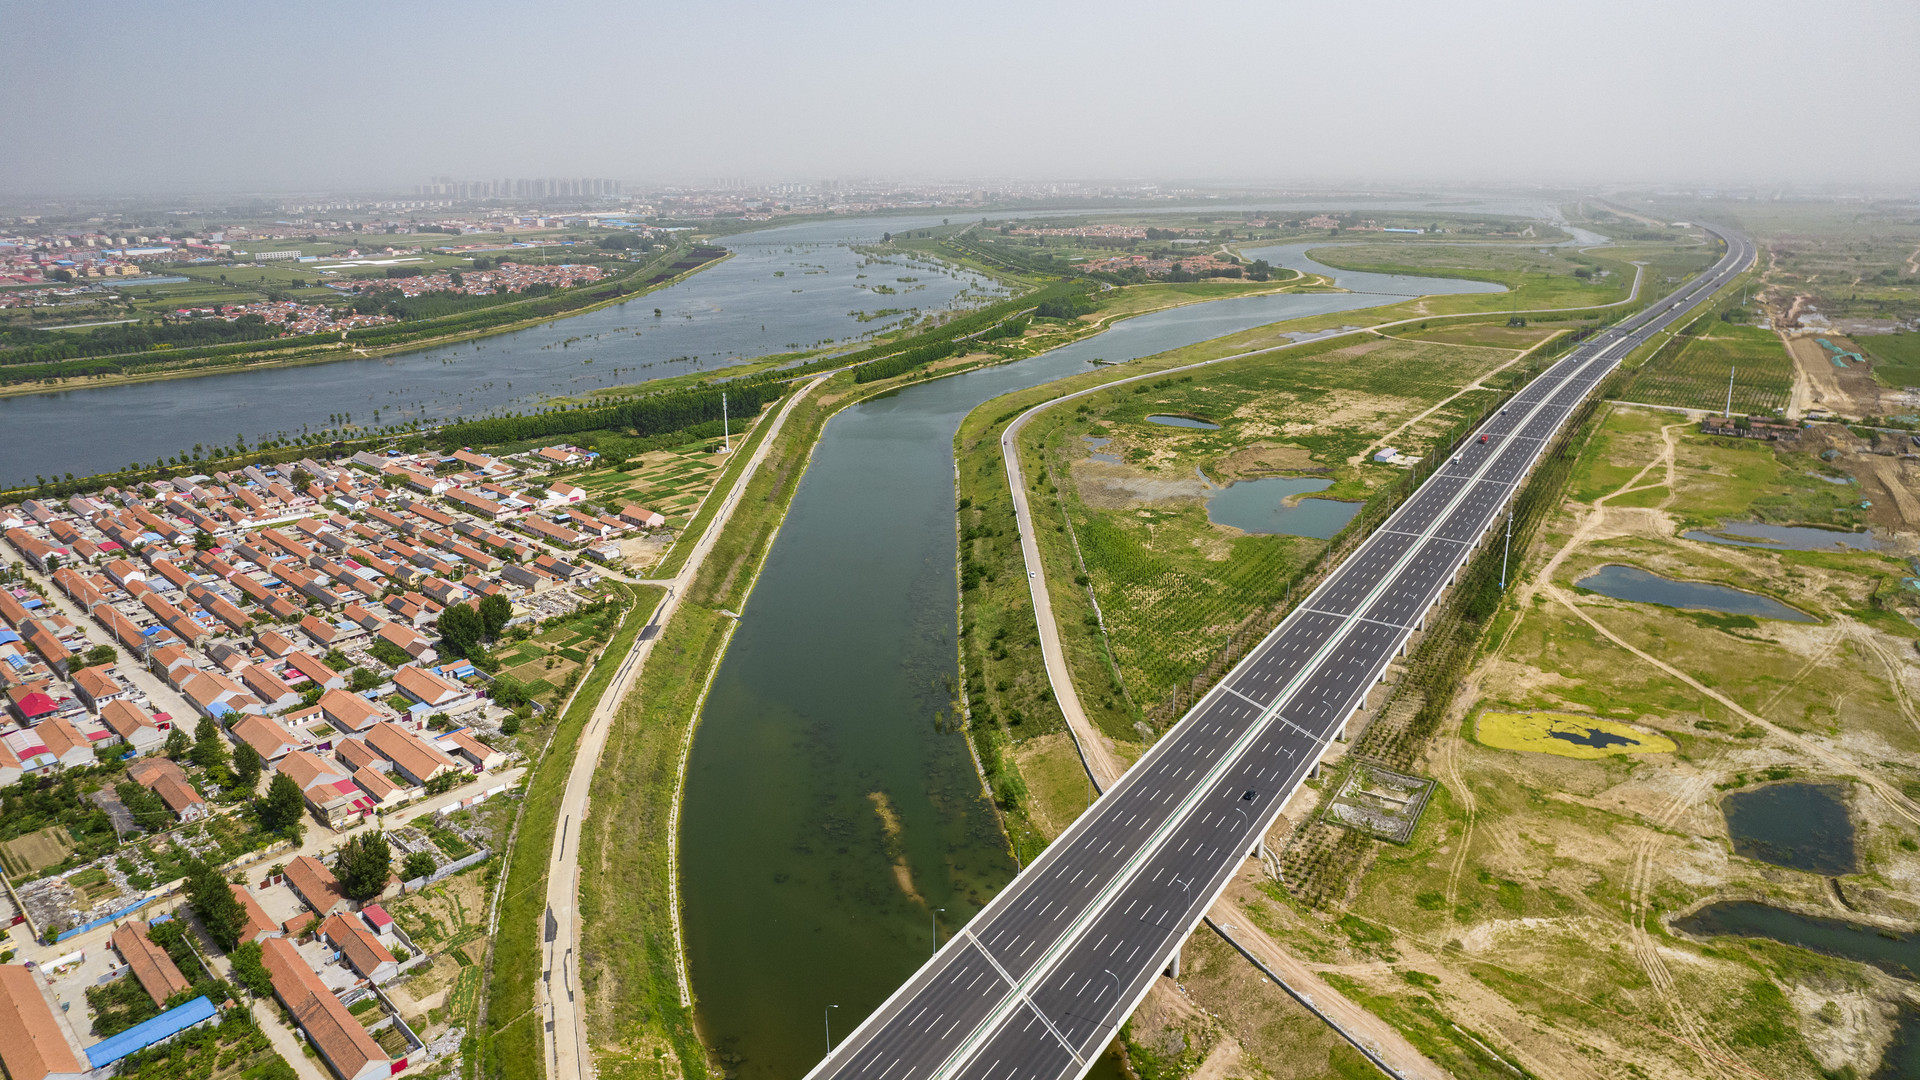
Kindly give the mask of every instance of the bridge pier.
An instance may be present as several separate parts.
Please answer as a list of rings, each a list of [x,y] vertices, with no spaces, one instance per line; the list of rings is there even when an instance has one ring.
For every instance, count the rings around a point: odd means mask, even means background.
[[[1182,955],[1184,948],[1184,938],[1175,948],[1168,966],[1165,970],[1165,974],[1170,978],[1177,980],[1181,977],[1182,965]]]

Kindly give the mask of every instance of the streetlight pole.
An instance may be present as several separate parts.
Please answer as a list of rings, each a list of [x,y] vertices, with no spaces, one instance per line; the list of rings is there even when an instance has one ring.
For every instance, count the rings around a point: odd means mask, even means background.
[[[837,1004],[832,1004],[823,1009],[823,1027],[826,1033],[827,1050],[830,1054],[832,1047],[830,1025],[830,1010],[840,1006]]]

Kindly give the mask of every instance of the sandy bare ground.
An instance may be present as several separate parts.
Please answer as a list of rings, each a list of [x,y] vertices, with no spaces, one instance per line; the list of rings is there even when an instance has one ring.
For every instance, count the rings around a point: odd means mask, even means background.
[[[1851,396],[1839,386],[1836,369],[1821,346],[1810,336],[1781,332],[1782,341],[1794,362],[1796,375],[1796,389],[1805,386],[1802,409],[1818,408],[1841,415],[1856,418],[1861,415]]]
[[[1900,461],[1891,457],[1874,456],[1870,461],[1871,468],[1898,509],[1903,524],[1910,529],[1920,529],[1920,500],[1914,496]]]

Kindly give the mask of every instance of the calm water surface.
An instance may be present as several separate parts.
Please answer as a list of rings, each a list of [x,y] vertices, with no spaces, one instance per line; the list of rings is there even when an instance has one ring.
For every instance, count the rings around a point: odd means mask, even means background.
[[[1805,623],[1817,621],[1810,616],[1772,598],[1722,585],[1672,579],[1637,568],[1609,563],[1576,582],[1578,586],[1612,598],[1684,609],[1698,609]]]
[[[1206,430],[1219,430],[1220,424],[1185,416],[1168,414],[1153,414],[1145,417],[1146,421],[1157,425]]]
[[[889,317],[863,323],[858,316],[890,308],[931,310],[951,304],[965,292],[996,289],[975,275],[923,265],[872,265],[846,245],[878,243],[883,233],[935,226],[944,218],[932,215],[817,221],[718,240],[736,256],[678,285],[604,309],[468,344],[381,358],[0,398],[0,484],[16,484],[40,475],[90,475],[181,453],[196,443],[225,446],[238,434],[253,443],[270,434],[324,429],[334,414],[374,427],[412,420],[442,421],[692,371],[713,370],[747,358],[873,333],[887,325]],[[1207,208],[1221,213],[1249,209],[1433,209],[1557,216],[1549,205],[1453,196],[1400,202],[1323,200]],[[1341,283],[1354,290],[1387,293],[1500,291],[1501,286],[1453,280],[1446,289],[1424,289],[1420,279],[1340,272]],[[1252,257],[1316,272],[1331,272],[1298,254],[1322,243],[1252,249]],[[1604,238],[1576,231],[1577,243],[1598,243]],[[881,284],[897,291],[888,295],[872,291]],[[995,219],[1032,215],[997,213]]]
[[[952,438],[967,411],[992,397],[1087,370],[1090,359],[1128,360],[1283,319],[1378,305],[1383,298],[1373,293],[1239,297],[1122,321],[1103,334],[1027,360],[915,386],[845,410],[829,422],[718,673],[691,752],[681,844],[687,945],[703,1033],[745,1080],[790,1080],[814,1065],[824,1050],[822,1011],[833,1005],[833,1030],[848,1032],[930,955],[936,915],[941,941],[961,925],[1016,871],[961,737],[944,716],[957,674]],[[1408,291],[1456,292],[1476,283],[1437,279]]]
[[[1328,539],[1344,527],[1361,506],[1361,502],[1299,497],[1303,494],[1325,490],[1333,483],[1328,478],[1270,477],[1236,482],[1211,494],[1205,505],[1211,522],[1258,534],[1283,534]]]
[[[1829,876],[1850,874],[1856,872],[1854,828],[1846,807],[1843,788],[1833,784],[1781,783],[1730,794],[1721,802],[1736,853],[1744,857]]]
[[[1852,532],[1805,526],[1789,526],[1752,522],[1727,522],[1711,530],[1691,530],[1681,534],[1685,539],[1734,546],[1806,551],[1877,550],[1881,542],[1869,532]]]
[[[375,427],[415,420],[439,421],[688,372],[718,369],[747,358],[861,336],[887,326],[895,316],[862,323],[855,314],[898,308],[940,309],[962,297],[1002,291],[981,277],[896,257],[874,263],[847,245],[878,242],[883,231],[938,225],[939,219],[889,218],[810,223],[721,240],[736,256],[679,284],[602,309],[466,344],[381,358],[0,398],[0,485],[69,472],[84,476],[172,455],[197,443],[228,445],[237,433],[252,443],[269,434],[326,428],[329,414],[348,414],[358,424]]]

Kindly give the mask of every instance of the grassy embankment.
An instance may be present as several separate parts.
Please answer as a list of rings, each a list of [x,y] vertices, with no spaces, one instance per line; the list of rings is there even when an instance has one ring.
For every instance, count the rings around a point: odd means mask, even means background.
[[[708,1075],[708,1063],[689,1008],[683,1005],[671,848],[682,767],[705,692],[736,622],[721,612],[741,609],[802,475],[824,422],[837,410],[890,384],[869,384],[853,394],[850,376],[842,373],[795,405],[766,460],[751,479],[733,518],[702,565],[679,610],[663,630],[633,692],[619,708],[591,793],[593,811],[581,831],[582,980],[597,1068],[606,1077],[695,1077]]]
[[[656,587],[636,587],[625,619],[581,683],[527,777],[495,913],[496,927],[487,963],[485,1025],[478,1038],[476,1076],[490,1078],[540,1076],[543,1057],[542,1024],[535,1008],[535,986],[541,970],[540,944],[546,880],[559,803],[582,731],[614,674],[664,590]]]

